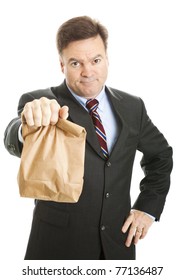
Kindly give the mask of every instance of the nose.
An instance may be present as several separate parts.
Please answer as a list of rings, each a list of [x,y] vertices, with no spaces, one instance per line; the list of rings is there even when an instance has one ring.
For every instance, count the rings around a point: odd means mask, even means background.
[[[85,64],[87,65],[83,65],[82,71],[81,74],[83,77],[91,77],[93,72],[92,65],[90,64]]]

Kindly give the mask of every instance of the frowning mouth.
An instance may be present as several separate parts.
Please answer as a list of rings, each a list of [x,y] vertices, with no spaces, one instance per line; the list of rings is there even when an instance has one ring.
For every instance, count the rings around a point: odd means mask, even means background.
[[[80,83],[85,84],[90,84],[96,81],[96,79],[92,78],[94,79],[86,79],[80,80]]]

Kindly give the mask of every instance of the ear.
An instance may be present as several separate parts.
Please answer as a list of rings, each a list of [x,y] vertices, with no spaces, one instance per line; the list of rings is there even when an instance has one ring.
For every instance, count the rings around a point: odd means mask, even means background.
[[[62,73],[64,73],[64,64],[61,57],[59,57],[60,66],[61,66]]]

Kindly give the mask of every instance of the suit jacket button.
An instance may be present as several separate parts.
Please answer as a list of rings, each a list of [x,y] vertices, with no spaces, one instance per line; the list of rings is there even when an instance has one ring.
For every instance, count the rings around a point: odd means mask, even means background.
[[[105,195],[106,198],[109,198],[110,197],[110,193],[108,191]]]
[[[103,224],[101,227],[102,232],[103,231],[105,230],[105,226]]]
[[[109,161],[108,160],[106,164],[108,168],[109,167],[111,166],[111,162]]]

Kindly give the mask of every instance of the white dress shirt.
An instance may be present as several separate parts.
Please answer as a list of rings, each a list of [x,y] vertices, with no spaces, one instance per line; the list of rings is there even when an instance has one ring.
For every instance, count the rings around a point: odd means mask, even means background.
[[[105,86],[100,93],[96,98],[96,101],[97,99],[99,103],[97,111],[101,119],[106,135],[107,145],[109,154],[110,154],[115,143],[117,139],[118,135],[118,127],[117,123],[111,104],[105,91]],[[72,94],[83,107],[88,111],[88,110],[86,107],[87,98],[81,97],[77,95],[69,89]]]

